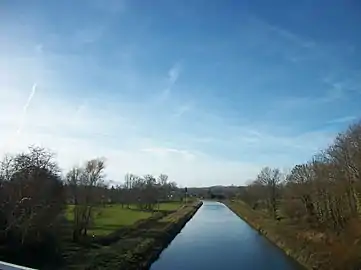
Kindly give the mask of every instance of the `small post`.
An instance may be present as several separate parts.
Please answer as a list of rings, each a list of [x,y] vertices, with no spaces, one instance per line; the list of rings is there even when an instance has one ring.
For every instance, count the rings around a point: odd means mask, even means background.
[[[187,204],[187,187],[185,187],[185,204]]]

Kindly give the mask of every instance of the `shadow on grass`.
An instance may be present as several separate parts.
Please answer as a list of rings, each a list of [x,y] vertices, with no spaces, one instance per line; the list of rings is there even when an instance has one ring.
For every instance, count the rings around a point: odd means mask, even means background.
[[[110,267],[109,260],[116,261],[115,266],[121,260],[128,263],[128,259],[122,258],[128,253],[135,250],[133,258],[139,258],[136,256],[141,256],[144,261],[148,255],[147,252],[153,248],[153,242],[162,247],[164,243],[170,242],[172,238],[170,227],[174,225],[171,220],[166,222],[160,220],[169,215],[176,215],[177,210],[171,210],[155,209],[149,218],[139,220],[132,225],[120,226],[116,224],[111,224],[95,226],[91,229],[107,231],[112,232],[107,235],[100,235],[93,238],[92,236],[84,238],[82,243],[76,243],[72,242],[72,232],[73,226],[72,222],[61,216],[61,226],[57,231],[55,240],[49,238],[44,245],[30,246],[25,247],[15,246],[11,249],[4,243],[0,243],[0,260],[7,261],[13,263],[38,269],[86,269],[82,266],[89,265],[98,265],[93,259],[99,260],[99,265],[105,265],[103,269],[120,269]],[[138,209],[128,209],[136,212],[145,211]],[[131,263],[136,265],[137,261]]]
[[[156,214],[157,213],[162,213],[169,214],[173,213],[177,211],[177,209],[172,210],[158,209],[149,210],[134,208],[125,208],[128,210],[138,212],[143,212]]]
[[[126,225],[110,224],[106,224],[108,225],[103,225],[93,226],[92,225],[91,230],[95,230],[108,231],[112,232],[116,230],[123,229],[121,228],[127,227]]]
[[[59,269],[65,266],[65,261],[63,255],[63,248],[68,244],[63,244],[72,239],[67,235],[71,235],[71,223],[62,217],[59,217],[59,225],[51,231],[48,232],[40,241],[36,240],[28,244],[23,244],[14,238],[8,237],[8,239],[0,239],[0,260],[23,266],[39,269]]]
[[[114,225],[101,226],[98,228],[104,230],[105,228],[111,230],[113,230],[113,232],[107,235],[99,236],[94,237],[91,241],[93,243],[99,244],[107,246],[112,244],[112,243],[116,242],[122,238],[130,235],[137,234],[137,232],[144,229],[153,227],[154,224],[160,219],[169,214],[169,212],[165,211],[161,212],[158,212],[147,219],[140,220],[138,221],[132,225],[124,226],[121,227]]]
[[[141,220],[130,226],[124,227],[109,235],[91,240],[93,247],[88,246],[78,251],[72,253],[67,259],[67,269],[85,269],[89,270],[94,269],[99,270],[104,269],[123,269],[132,270],[149,269],[151,263],[157,259],[163,249],[166,248],[175,236],[183,227],[201,205],[201,204],[188,208],[179,210],[175,213],[169,216],[169,211],[160,211],[145,220]],[[95,242],[98,247],[93,249]]]

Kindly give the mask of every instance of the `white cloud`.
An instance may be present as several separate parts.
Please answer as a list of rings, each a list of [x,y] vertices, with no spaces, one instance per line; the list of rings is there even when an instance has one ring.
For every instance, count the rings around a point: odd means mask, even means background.
[[[188,112],[192,109],[193,105],[191,103],[187,103],[187,104],[182,105],[177,108],[175,113],[174,114],[175,117],[180,117],[187,112]]]
[[[172,100],[170,105],[152,106],[150,111],[146,102],[131,102],[113,97],[114,91],[108,91],[107,86],[102,85],[100,90],[81,85],[94,75],[98,78],[107,78],[110,84],[136,91],[143,94],[147,88],[161,89],[150,86],[147,79],[131,69],[124,67],[106,68],[98,66],[93,57],[88,55],[62,55],[50,54],[50,45],[44,42],[44,47],[36,47],[37,55],[27,55],[19,57],[16,51],[13,55],[0,54],[5,64],[0,63],[0,156],[6,152],[21,151],[34,144],[49,148],[56,152],[61,167],[65,169],[91,158],[102,156],[107,158],[107,171],[109,178],[121,182],[125,173],[130,172],[141,175],[149,173],[153,174],[166,173],[174,180],[183,185],[195,186],[200,185],[206,186],[220,184],[242,184],[246,180],[254,177],[262,165],[271,164],[275,166],[282,166],[284,161],[298,159],[297,153],[303,149],[310,157],[317,146],[324,144],[327,133],[302,134],[294,137],[274,132],[278,127],[265,131],[249,126],[242,126],[237,130],[233,129],[222,116],[198,111],[194,108],[193,103],[184,103]],[[161,98],[166,99],[179,80],[182,71],[180,64],[174,64],[155,85],[166,84]],[[75,31],[73,43],[93,42],[101,38],[102,27],[93,32],[86,30]],[[200,121],[195,124],[190,122],[182,126],[177,126],[170,122],[164,121],[166,113],[172,114],[177,107],[173,116],[181,116],[192,109],[192,117]],[[24,110],[26,114],[19,135],[12,144],[7,143],[16,133],[18,120]],[[27,102],[23,108],[24,98],[28,96],[28,88],[35,80],[44,91],[36,92],[36,83],[33,87]],[[183,139],[178,133],[186,131],[191,139]],[[60,36],[55,43],[66,44]],[[197,130],[197,126],[201,126],[203,130]],[[232,153],[234,157],[226,157]],[[199,116],[204,113],[204,117]]]
[[[252,126],[238,128],[239,132],[235,133],[230,130],[225,129],[225,134],[229,134],[221,140],[226,144],[236,146],[251,155],[265,154],[269,156],[264,159],[273,166],[283,166],[282,162],[289,165],[295,162],[302,162],[303,157],[309,158],[320,150],[328,146],[332,141],[336,134],[325,130],[321,130],[308,132],[303,132],[293,135],[286,131],[278,131],[278,129],[282,129],[282,127],[274,125],[271,129],[267,129],[260,131],[255,130],[256,127]],[[278,154],[283,155],[287,159],[282,161],[274,157]]]
[[[270,24],[266,22],[263,23],[272,31],[276,33],[280,36],[296,44],[305,48],[312,48],[316,46],[316,44],[314,41],[304,38],[303,38],[298,35],[283,28],[273,25]]]
[[[169,96],[172,90],[172,89],[178,80],[181,70],[180,64],[176,63],[168,70],[166,87],[161,93],[159,97],[159,101],[161,101],[161,102],[167,99]]]
[[[328,90],[324,92],[317,96],[313,95],[297,97],[293,96],[283,97],[277,98],[275,106],[278,108],[295,108],[299,107],[303,108],[312,106],[316,106],[342,100],[343,99],[348,99],[353,94],[357,95],[361,94],[361,87],[359,86],[361,82],[361,78],[356,78],[358,77],[351,74],[345,78],[339,78],[330,75],[320,79],[324,85],[328,87]],[[317,91],[314,92],[317,93]]]
[[[338,118],[334,119],[333,119],[327,122],[329,124],[345,123],[348,123],[353,121],[357,119],[357,117],[355,116],[345,116],[343,117]]]
[[[9,152],[23,151],[30,145],[35,144],[55,151],[57,159],[61,167],[66,170],[72,166],[81,164],[88,159],[98,157],[106,157],[107,163],[107,168],[106,170],[108,178],[118,182],[123,181],[124,174],[129,172],[141,175],[150,173],[156,175],[161,173],[165,173],[169,175],[171,179],[176,181],[183,186],[191,186],[223,184],[242,184],[246,178],[253,177],[260,167],[250,163],[234,162],[220,159],[216,157],[208,156],[202,153],[183,149],[169,148],[158,146],[159,142],[147,142],[138,146],[135,144],[131,147],[124,147],[107,142],[106,138],[100,139],[85,136],[81,137],[77,137],[55,132],[42,132],[34,130],[24,130],[16,143],[9,148],[3,149],[2,154]],[[1,141],[4,139],[0,136]]]
[[[126,104],[119,102],[113,105],[111,97],[103,96],[99,99],[93,98],[76,99],[70,95],[58,93],[53,95],[53,85],[48,83],[46,91],[36,92],[37,87],[34,83],[26,103],[22,108],[23,101],[27,94],[27,90],[13,83],[7,84],[6,90],[0,91],[0,98],[2,102],[0,109],[0,156],[6,153],[12,153],[25,150],[29,145],[38,145],[50,149],[56,153],[60,166],[66,170],[91,158],[104,156],[107,160],[107,173],[109,178],[118,182],[122,181],[125,173],[130,172],[141,175],[149,173],[154,174],[166,173],[174,180],[184,186],[211,185],[223,183],[228,184],[235,183],[241,184],[244,178],[252,176],[259,167],[246,163],[223,160],[215,156],[211,156],[192,149],[165,146],[162,140],[149,139],[142,129],[142,123],[135,113],[141,104]],[[25,110],[26,114],[21,131],[14,141],[14,135],[18,128],[17,121]],[[158,122],[153,120],[150,115],[142,115],[146,120],[154,123],[153,128],[157,128]],[[54,80],[53,84],[61,88],[62,84],[61,80]],[[176,136],[171,142],[176,146],[179,140]],[[180,76],[173,73],[171,82],[176,83],[175,77]],[[6,81],[0,78],[0,86],[4,86]],[[38,69],[37,74],[43,75],[42,70]],[[7,143],[12,139],[14,143]],[[129,109],[134,106],[134,110]]]
[[[107,173],[109,178],[118,182],[122,181],[125,173],[130,172],[141,175],[149,173],[154,174],[165,173],[169,174],[170,178],[185,186],[225,184],[242,184],[245,180],[253,177],[261,166],[252,159],[248,162],[227,160],[213,154],[207,154],[192,147],[180,149],[177,145],[183,143],[182,139],[177,137],[170,138],[173,148],[168,142],[166,147],[161,138],[159,140],[149,139],[142,134],[142,123],[135,120],[134,116],[127,106],[123,111],[121,106],[108,106],[111,101],[105,98],[98,100],[85,99],[81,101],[75,100],[70,96],[65,96],[55,99],[50,99],[41,92],[37,93],[36,106],[27,106],[27,116],[21,133],[14,144],[7,144],[6,141],[13,136],[17,128],[13,120],[20,116],[23,108],[19,105],[24,91],[14,88],[11,95],[3,91],[2,101],[9,106],[0,106],[0,124],[1,128],[0,139],[0,155],[9,152],[23,151],[30,145],[34,144],[48,148],[56,152],[60,166],[65,170],[90,158],[105,156],[107,160]],[[218,142],[209,137],[202,142],[212,144]],[[190,130],[192,138],[199,138]],[[154,122],[154,129],[160,123]],[[227,134],[226,126],[214,128],[224,128]],[[10,119],[5,116],[10,115],[14,117]]]
[[[37,86],[37,85],[38,84],[34,83],[31,89],[30,95],[29,96],[23,108],[23,114],[20,120],[20,123],[16,133],[19,134],[20,134],[23,127],[23,126],[26,116],[28,108],[36,92]]]
[[[90,44],[98,41],[102,39],[101,38],[105,30],[105,26],[95,26],[97,27],[93,27],[75,31],[74,35],[73,36],[74,43],[79,44],[77,45],[83,46],[86,44]]]
[[[252,14],[248,15],[246,28],[247,34],[252,39],[247,42],[261,42],[266,41],[266,47],[271,50],[282,50],[286,49],[290,53],[290,45],[296,47],[306,50],[316,49],[317,45],[315,41],[308,38],[295,33],[280,26],[273,24],[258,16]],[[273,45],[276,45],[276,48],[273,48]]]
[[[180,66],[179,64],[175,64],[168,72],[168,78],[169,82],[171,85],[175,84],[179,77],[180,73]]]
[[[324,92],[319,95],[295,96],[291,96],[279,97],[275,99],[274,106],[277,109],[286,109],[309,108],[322,105],[326,105],[330,103],[338,101],[343,99],[348,98],[348,89],[344,87],[342,83],[333,83],[329,85],[328,90]]]
[[[205,123],[209,128],[206,132],[214,137],[202,137],[197,135],[190,129],[189,136],[195,140],[196,144],[181,148],[177,145],[187,144],[187,140],[175,135],[166,144],[162,138],[156,139],[146,138],[141,127],[142,123],[138,122],[139,127],[134,126],[134,115],[118,107],[106,106],[109,100],[103,98],[97,102],[87,99],[79,103],[72,101],[71,97],[64,97],[60,100],[48,100],[38,92],[36,101],[43,106],[33,106],[28,108],[26,122],[22,131],[15,143],[11,145],[7,144],[0,146],[0,154],[7,152],[21,151],[33,144],[49,148],[56,152],[60,166],[65,170],[88,159],[96,157],[106,157],[108,178],[121,183],[125,173],[129,172],[141,175],[149,173],[157,175],[161,173],[166,173],[174,180],[183,186],[206,186],[220,184],[242,184],[247,180],[255,177],[260,168],[264,165],[269,164],[282,167],[284,161],[294,156],[295,151],[307,148],[310,156],[316,145],[322,144],[325,137],[323,133],[315,134],[303,134],[297,137],[278,136],[271,132],[261,131],[249,126],[235,128],[221,123]],[[11,121],[7,121],[4,117],[0,117],[1,131],[0,136],[0,142],[6,142],[6,138],[12,135],[15,128]],[[208,151],[214,147],[224,148],[226,153],[225,145],[234,151],[239,151],[239,158],[226,158]],[[9,112],[16,115],[16,111],[21,112],[21,107],[14,106],[11,111],[7,111],[0,107],[0,116]],[[197,149],[197,140],[208,146],[206,151],[201,151]],[[283,150],[278,156],[267,149],[269,146]],[[221,130],[222,137],[215,137],[214,130]],[[11,100],[9,97],[7,101],[17,104],[15,97]],[[264,156],[262,160],[253,157],[259,154]],[[152,128],[157,129],[159,124],[155,121]],[[104,111],[104,106],[109,108]]]
[[[149,148],[141,149],[142,152],[145,152],[150,153],[157,157],[167,157],[170,155],[177,157],[179,157],[184,160],[189,161],[195,160],[196,156],[196,155],[186,150],[181,150],[172,148],[168,148],[152,147],[154,148]]]
[[[348,71],[346,76],[342,76],[333,74],[332,73],[322,79],[322,82],[329,86],[331,90],[337,93],[341,96],[345,96],[348,94],[352,93],[357,94],[361,94],[361,73],[359,74],[356,72],[352,72]]]

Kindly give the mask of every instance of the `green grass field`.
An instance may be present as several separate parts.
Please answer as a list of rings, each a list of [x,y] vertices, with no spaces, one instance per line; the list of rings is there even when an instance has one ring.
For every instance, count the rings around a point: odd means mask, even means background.
[[[141,211],[137,209],[135,205],[131,205],[129,209],[120,205],[116,204],[117,205],[108,205],[105,207],[97,207],[94,212],[94,219],[93,223],[90,228],[89,233],[93,233],[98,236],[101,235],[105,235],[109,234],[123,226],[131,225],[140,220],[149,218],[152,214],[152,212]],[[169,202],[165,203],[161,203],[159,206],[159,210],[170,211],[178,209],[182,204],[181,202]],[[73,220],[73,205],[69,205],[66,211],[65,215],[68,220],[71,221]],[[157,206],[154,210],[158,210]]]
[[[196,204],[187,203],[187,206],[179,202],[165,203],[160,205],[160,210],[177,210],[175,211],[169,211],[165,216],[157,214],[159,218],[145,220],[145,226],[139,227],[133,226],[130,233],[115,235],[115,238],[111,237],[111,243],[95,242],[95,245],[86,246],[75,243],[68,244],[64,253],[66,269],[145,269],[167,245],[174,237],[188,219],[190,213],[196,211]],[[96,218],[96,222],[102,226],[102,231],[97,230],[104,235],[110,232],[104,229],[111,224],[116,224],[116,228],[121,228],[121,224],[124,224],[125,220],[115,219],[114,215],[122,214],[129,218],[126,222],[130,222],[129,212],[150,215],[152,213],[123,208],[119,205],[108,206],[103,211],[101,215]],[[145,218],[145,216],[138,216],[138,218]],[[68,213],[71,213],[71,205]],[[133,223],[137,217],[133,217]],[[106,218],[109,213],[110,219]]]

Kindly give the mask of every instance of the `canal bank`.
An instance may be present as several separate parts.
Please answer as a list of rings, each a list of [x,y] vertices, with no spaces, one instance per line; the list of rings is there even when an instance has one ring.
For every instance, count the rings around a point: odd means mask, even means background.
[[[202,201],[198,201],[184,205],[175,211],[159,218],[156,214],[154,218],[150,218],[132,226],[120,236],[116,242],[98,243],[97,244],[91,243],[86,247],[76,249],[73,256],[67,258],[65,266],[59,269],[70,269],[79,270],[77,269],[98,270],[107,269],[136,270],[149,269],[150,265],[156,260],[159,255],[182,229],[184,226],[193,216],[202,205]],[[51,268],[55,270],[60,268]]]
[[[264,211],[255,210],[245,203],[241,201],[229,201],[224,203],[234,212],[251,226],[257,230],[270,241],[284,251],[288,256],[293,258],[301,264],[307,269],[328,270],[350,270],[361,269],[360,256],[361,248],[359,244],[359,223],[350,221],[348,225],[338,234],[331,230],[316,228],[312,228],[304,224],[293,221],[286,217],[279,220],[275,220]]]
[[[283,251],[289,257],[296,261],[306,269],[320,269],[319,266],[312,266],[311,258],[313,253],[302,245],[297,248],[290,248],[294,245],[290,245],[289,240],[294,241],[294,234],[289,239],[287,233],[284,229],[281,234],[277,230],[277,221],[270,221],[270,218],[263,218],[259,215],[242,202],[234,202],[226,201],[223,203],[250,226],[261,234],[273,244]]]
[[[203,204],[204,202],[200,201],[195,203],[191,206],[186,207],[177,211],[176,215],[171,215],[163,219],[163,224],[168,224],[163,227],[162,233],[158,235],[153,243],[148,245],[148,247],[143,250],[144,258],[143,256],[143,261],[139,261],[134,265],[134,270],[149,269],[152,264],[157,260],[162,252],[172,241],[181,231],[185,225],[189,222]],[[133,269],[133,268],[127,266],[127,270]]]
[[[279,249],[272,244],[229,209],[228,207],[221,203],[212,201],[204,201],[203,205],[164,251],[160,255],[159,259],[152,264],[151,270],[183,269],[192,270],[200,269],[215,270],[221,269],[226,270],[241,269],[248,270],[263,270],[267,269],[284,270],[289,270],[300,269],[299,265],[288,257]]]

